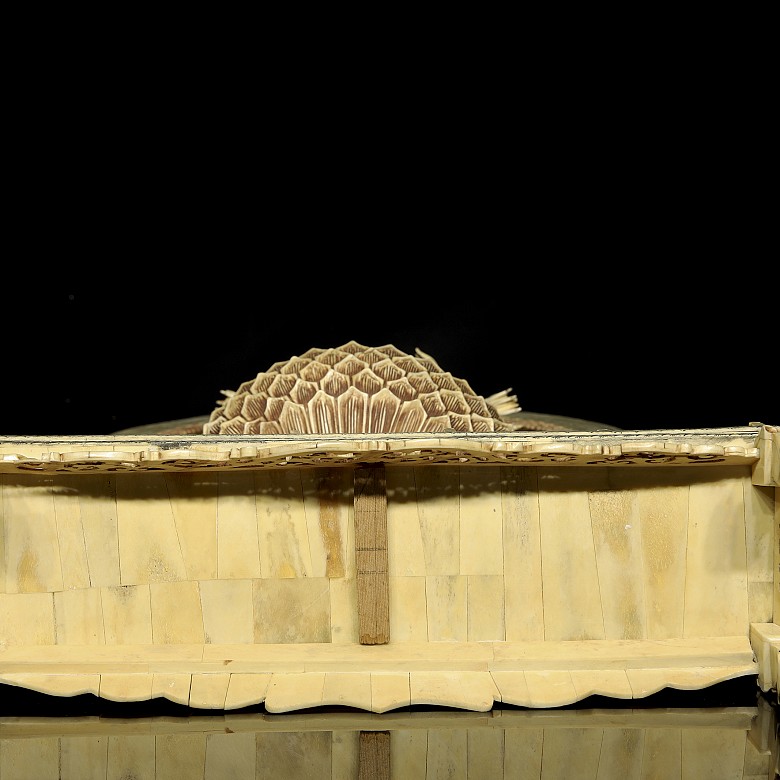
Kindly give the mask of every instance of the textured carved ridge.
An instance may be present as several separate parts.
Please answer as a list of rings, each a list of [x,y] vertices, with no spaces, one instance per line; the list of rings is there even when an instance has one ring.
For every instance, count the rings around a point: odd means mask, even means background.
[[[285,362],[278,362],[252,380],[242,383],[236,391],[225,393],[226,397],[212,412],[203,429],[204,434],[305,434],[421,432],[512,432],[518,430],[518,425],[507,421],[487,399],[477,395],[466,381],[443,371],[434,359],[418,350],[416,356],[406,354],[392,345],[369,347],[351,341],[337,348],[310,350]],[[512,397],[503,395],[502,410],[506,414],[519,410]]]
[[[171,471],[216,469],[277,469],[283,467],[353,465],[373,463],[428,465],[462,465],[469,464],[605,466],[752,465],[759,461],[762,452],[743,437],[717,441],[705,436],[698,440],[677,440],[662,436],[655,439],[638,440],[629,438],[618,440],[607,434],[602,438],[595,435],[573,438],[533,434],[480,438],[446,435],[437,436],[404,436],[399,438],[370,436],[323,439],[320,435],[293,439],[285,437],[272,442],[249,439],[239,444],[234,439],[194,445],[192,437],[180,437],[181,448],[169,446],[163,449],[149,441],[131,450],[120,449],[122,442],[101,443],[105,449],[83,444],[81,449],[59,450],[62,445],[73,447],[78,442],[55,440],[46,449],[35,446],[19,447],[19,442],[0,447],[0,473],[40,471],[56,472]]]

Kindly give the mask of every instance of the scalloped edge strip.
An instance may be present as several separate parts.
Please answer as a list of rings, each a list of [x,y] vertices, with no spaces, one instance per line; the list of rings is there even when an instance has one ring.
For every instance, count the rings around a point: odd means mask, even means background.
[[[58,696],[72,696],[88,693],[113,701],[144,701],[161,697],[193,708],[227,710],[263,704],[268,712],[278,713],[323,706],[344,706],[379,713],[415,705],[442,706],[480,712],[491,710],[496,702],[532,708],[552,708],[571,704],[595,694],[625,699],[643,698],[667,687],[695,691],[735,677],[760,674],[760,667],[747,636],[671,640],[591,640],[576,642],[401,643],[397,645],[362,647],[335,645],[194,645],[159,648],[141,646],[39,647],[7,647],[0,652],[0,682]]]
[[[376,672],[317,672],[256,674],[244,673],[156,674],[152,673],[58,674],[12,673],[0,674],[0,683],[60,697],[90,694],[114,702],[138,702],[161,698],[195,709],[232,710],[263,704],[268,713],[284,713],[319,707],[343,706],[375,713],[383,713],[412,705],[450,707],[476,712],[488,712],[497,703],[540,709],[567,706],[593,695],[624,699],[642,699],[665,688],[700,690],[720,682],[756,674],[756,665],[750,664],[704,667],[693,669],[665,668],[595,671],[577,670],[494,672],[463,671],[459,672],[413,671],[391,674]]]

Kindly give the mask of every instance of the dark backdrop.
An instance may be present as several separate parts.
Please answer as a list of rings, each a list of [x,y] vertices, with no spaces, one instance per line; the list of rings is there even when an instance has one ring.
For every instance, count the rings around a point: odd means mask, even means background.
[[[586,419],[625,429],[726,427],[778,422],[776,300],[771,294],[738,286],[714,295],[670,276],[672,266],[648,279],[636,268],[546,261],[534,274],[486,261],[396,257],[345,262],[306,255],[305,259],[251,261],[231,258],[171,266],[151,261],[107,261],[90,274],[88,284],[65,272],[60,280],[33,284],[8,277],[2,288],[2,380],[0,384],[0,435],[106,434],[138,425],[209,414],[224,389],[232,389],[274,364],[314,347],[334,347],[353,339],[369,346],[390,344],[411,353],[417,346],[484,396],[510,387],[524,410]],[[52,279],[43,269],[39,279]]]
[[[768,153],[776,145],[753,77],[739,78],[733,58],[704,57],[688,44],[672,46],[662,57],[631,57],[612,46],[541,58],[526,54],[522,67],[448,61],[445,75],[440,61],[379,79],[372,69],[353,68],[346,83],[309,70],[292,91],[285,80],[271,79],[258,106],[239,79],[186,80],[147,79],[95,88],[101,70],[59,82],[50,71],[12,121],[0,297],[0,434],[98,434],[146,423],[209,413],[220,393],[311,346],[335,346],[348,340],[422,349],[484,396],[511,386],[525,410],[589,419],[624,428],[711,427],[780,422],[775,388],[778,359],[778,270],[773,202],[765,197]]]

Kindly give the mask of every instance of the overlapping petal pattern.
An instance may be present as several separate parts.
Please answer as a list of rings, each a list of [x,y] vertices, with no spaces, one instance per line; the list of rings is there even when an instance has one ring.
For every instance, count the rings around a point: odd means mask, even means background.
[[[517,426],[505,420],[493,404],[473,391],[468,382],[442,370],[435,360],[418,349],[413,357],[391,345],[369,347],[351,341],[337,348],[310,350],[285,362],[278,362],[252,380],[245,382],[234,392],[229,392],[213,411],[203,430],[204,434],[308,434],[416,432],[509,432],[517,430]]]

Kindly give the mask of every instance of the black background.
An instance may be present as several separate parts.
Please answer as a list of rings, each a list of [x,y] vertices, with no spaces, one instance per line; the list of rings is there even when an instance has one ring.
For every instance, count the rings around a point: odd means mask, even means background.
[[[293,89],[271,77],[261,99],[249,98],[232,78],[156,82],[157,74],[138,89],[136,71],[96,92],[99,70],[89,66],[89,78],[60,81],[55,71],[29,97],[36,110],[15,115],[15,143],[9,161],[0,298],[0,435],[106,434],[129,427],[208,414],[222,395],[272,365],[309,349],[358,342],[424,351],[483,396],[511,387],[523,410],[591,420],[624,429],[706,428],[780,423],[777,399],[779,281],[773,201],[765,197],[772,123],[764,116],[767,103],[749,92],[754,75],[739,77],[732,57],[706,57],[707,73],[686,44],[661,56],[615,59],[616,40],[603,51],[531,59],[500,68],[455,56],[446,76],[437,62],[399,74],[395,62],[370,73],[353,66],[345,82],[308,69]]]
[[[271,366],[314,347],[335,347],[353,339],[370,347],[391,344],[409,353],[419,348],[483,396],[511,388],[523,410],[579,418],[625,429],[709,428],[780,422],[777,400],[777,299],[770,290],[749,286],[751,270],[720,291],[680,277],[672,284],[672,264],[648,278],[639,264],[544,261],[531,270],[519,262],[502,264],[493,253],[458,260],[419,254],[367,253],[363,260],[259,251],[213,258],[203,263],[108,258],[84,274],[45,266],[19,276],[5,275],[2,290],[2,380],[0,384],[0,435],[107,434],[135,426],[208,414],[222,394]]]

